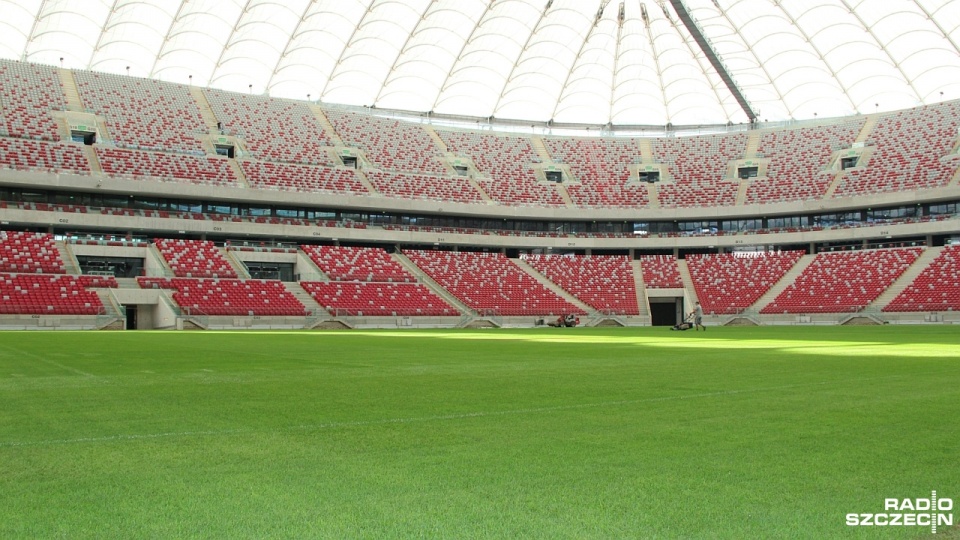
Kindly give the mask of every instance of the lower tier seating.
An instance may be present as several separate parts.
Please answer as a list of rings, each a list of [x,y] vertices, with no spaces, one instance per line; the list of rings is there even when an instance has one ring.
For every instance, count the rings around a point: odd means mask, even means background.
[[[886,312],[954,311],[960,311],[960,245],[947,246],[914,280],[882,310]]]
[[[14,231],[0,231],[0,272],[61,274],[65,273],[64,265],[52,234]]]
[[[206,279],[138,277],[137,281],[141,288],[157,288],[173,290],[173,298],[186,314],[220,316],[303,316],[308,313],[302,303],[285,288],[282,282],[274,280]]]
[[[553,255],[532,255],[524,259],[531,266],[564,289],[595,309],[612,314],[635,315],[639,314],[635,282],[629,258],[625,256],[575,256]]]
[[[105,312],[105,308],[97,293],[88,288],[116,288],[118,282],[112,277],[33,274],[0,274],[0,314],[47,315],[97,315]]]
[[[708,314],[731,314],[738,313],[752,305],[788,272],[800,259],[804,253],[799,251],[740,254],[727,253],[702,255],[692,254],[687,256],[686,260],[697,295],[704,312]]]
[[[810,265],[772,302],[760,311],[764,314],[801,313],[841,313],[858,311],[873,301],[915,261],[921,252],[921,248],[895,248],[873,250],[819,253]]]
[[[586,314],[583,310],[559,296],[521,269],[501,253],[451,252],[441,251],[409,250],[403,252],[434,280],[471,308],[483,313],[493,313],[505,316],[531,315],[536,316],[571,314]]]
[[[460,313],[422,284],[414,283],[357,282],[336,281],[334,282],[301,282],[301,286],[324,308],[334,314],[352,316],[456,316]]]

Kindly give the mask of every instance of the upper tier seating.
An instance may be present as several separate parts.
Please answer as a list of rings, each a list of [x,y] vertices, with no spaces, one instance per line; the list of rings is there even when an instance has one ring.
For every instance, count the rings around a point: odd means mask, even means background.
[[[531,165],[542,160],[537,156],[529,137],[497,135],[460,131],[436,131],[451,153],[470,158],[473,162],[481,176],[477,182],[491,198],[501,204],[512,205],[561,206],[565,204],[554,186],[538,182]]]
[[[356,316],[458,316],[459,312],[421,283],[402,283],[335,281],[333,282],[301,282],[301,286],[321,305],[328,311],[337,315]]]
[[[946,102],[882,116],[872,131],[868,143],[876,147],[865,168],[847,170],[833,197],[849,197],[872,193],[893,192],[905,192],[948,185],[960,163],[959,159],[945,160],[955,145],[960,124],[960,102]]]
[[[804,253],[799,251],[738,254],[729,253],[704,255],[698,254],[687,255],[686,260],[698,299],[704,312],[710,314],[735,314],[751,306],[776,283],[800,260]]]
[[[0,135],[29,139],[60,140],[59,128],[50,111],[64,111],[65,105],[62,84],[56,69],[52,67],[5,60],[0,60],[0,117]]]
[[[481,195],[466,178],[402,174],[391,172],[367,171],[367,176],[378,192],[388,196],[407,199],[426,199],[472,203],[483,203]]]
[[[549,152],[558,161],[569,164],[571,172],[582,184],[565,185],[571,199],[577,205],[583,207],[646,207],[649,202],[647,187],[636,182],[627,184],[631,179],[629,166],[643,161],[637,139],[544,138],[543,141]]]
[[[824,172],[834,152],[842,148],[848,148],[855,140],[866,121],[862,118],[850,120],[840,124],[787,130],[765,131],[761,136],[757,152],[771,159],[767,171],[767,178],[753,180],[747,189],[745,204],[762,204],[789,201],[819,199],[824,196],[833,179],[833,172]]]
[[[91,173],[89,162],[82,150],[82,146],[70,143],[35,140],[4,138],[0,138],[0,166],[13,169],[33,169],[45,170],[55,173],[65,172],[86,175]]]
[[[187,86],[148,79],[143,79],[86,71],[74,71],[78,89],[85,108],[105,117],[109,135],[118,146],[158,150],[202,153],[203,149],[197,136],[209,133],[199,109]]]
[[[237,278],[237,274],[235,270],[212,241],[156,239],[155,242],[158,249],[173,271],[177,277]]]
[[[553,292],[514,264],[501,253],[483,253],[411,250],[403,252],[440,285],[471,308],[483,313],[493,313],[505,316],[515,316],[524,315],[543,316],[567,314],[584,314],[584,311]]]
[[[327,165],[333,164],[326,148],[332,146],[330,138],[306,102],[251,95],[240,94],[212,89],[204,89],[205,95],[216,117],[227,130],[243,138],[249,150],[260,160],[264,160]]]
[[[323,192],[360,195],[370,195],[369,190],[361,183],[353,169],[339,168],[272,162],[242,160],[238,162],[251,186],[262,189],[275,189],[304,192]]]
[[[375,167],[387,171],[448,175],[449,171],[442,161],[443,152],[422,126],[396,120],[335,110],[327,110],[326,115],[346,145],[363,149],[367,158]]]
[[[158,288],[174,290],[173,299],[188,315],[226,316],[304,316],[308,313],[302,303],[277,280],[265,280],[166,278],[138,277],[137,281],[141,288]]]
[[[765,314],[798,313],[841,313],[858,311],[873,301],[915,261],[921,252],[921,248],[895,248],[860,251],[828,252],[818,254],[807,268],[776,299],[760,311]]]
[[[946,246],[939,255],[900,293],[882,310],[886,312],[949,311],[960,311],[960,262],[960,245]]]
[[[151,178],[189,182],[199,184],[226,185],[236,185],[238,180],[234,171],[230,166],[226,158],[217,156],[197,156],[181,154],[173,154],[107,147],[97,147],[96,151],[98,159],[105,174],[112,176],[143,178]]]
[[[104,313],[105,309],[103,304],[96,292],[86,289],[94,287],[98,288],[117,287],[117,281],[114,277],[23,274],[0,274],[0,314],[45,315],[95,315]]]
[[[531,255],[523,259],[542,274],[585,303],[598,310],[612,314],[635,315],[639,314],[635,282],[629,258],[625,256],[593,256]]]
[[[638,257],[643,273],[644,286],[649,289],[659,289],[682,288],[684,287],[676,258],[671,255],[647,255]]]
[[[65,273],[64,265],[52,234],[12,231],[0,231],[0,272],[59,274]]]
[[[725,178],[729,161],[742,158],[746,149],[747,135],[742,133],[726,135],[708,135],[679,138],[658,138],[653,141],[654,158],[658,163],[666,164],[675,184],[658,184],[659,202],[662,207],[727,206],[735,205],[739,183]]]
[[[372,248],[341,246],[328,246],[304,245],[300,247],[311,259],[330,279],[340,281],[401,282],[415,282],[416,278],[411,274],[385,251],[379,248]]]

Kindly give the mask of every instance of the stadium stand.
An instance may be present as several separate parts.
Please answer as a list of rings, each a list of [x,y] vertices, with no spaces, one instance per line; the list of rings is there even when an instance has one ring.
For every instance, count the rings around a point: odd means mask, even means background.
[[[214,316],[305,316],[307,312],[303,304],[285,288],[281,281],[249,279],[168,278],[138,277],[137,282],[141,288],[157,288],[173,290],[173,300],[188,314]]]
[[[952,311],[960,311],[960,252],[960,245],[946,246],[941,253],[901,292],[881,311],[887,312]]]
[[[322,192],[357,195],[369,195],[370,193],[357,177],[354,169],[335,168],[298,164],[241,160],[240,165],[246,178],[252,187],[263,189],[274,189],[304,192]]]
[[[805,254],[801,251],[787,251],[785,252],[766,252],[743,254],[734,253],[714,254],[692,254],[685,257],[697,297],[705,314],[732,314],[739,313],[751,306],[789,271],[800,259]]]
[[[106,147],[97,147],[96,152],[98,159],[105,174],[112,176],[132,177],[137,179],[150,178],[179,181],[201,184],[222,185],[237,185],[237,176],[224,157],[184,155]]]
[[[58,315],[95,315],[103,313],[105,308],[97,293],[87,288],[97,288],[118,287],[114,277],[29,274],[0,274],[0,313],[5,314]]]
[[[443,152],[421,125],[336,110],[326,110],[326,114],[338,134],[345,143],[365,150],[366,156],[375,167],[382,170],[417,174],[448,175],[449,171],[442,161]]]
[[[209,133],[198,107],[186,86],[149,79],[134,78],[89,71],[78,70],[74,72],[78,90],[86,108],[105,118],[110,136],[115,144],[121,147],[202,154],[203,150],[197,135]]]
[[[48,274],[65,274],[65,267],[52,234],[12,231],[0,231],[0,272]]]
[[[311,259],[330,279],[338,281],[398,282],[415,282],[416,278],[397,262],[383,249],[359,247],[302,245],[301,248]]]
[[[824,172],[834,152],[842,148],[848,148],[855,140],[866,121],[862,118],[857,118],[839,124],[787,130],[776,130],[762,132],[757,150],[760,154],[770,158],[766,178],[753,180],[747,189],[745,204],[764,204],[789,201],[820,199],[824,197],[833,179],[833,175]]]
[[[890,248],[860,251],[828,252],[818,254],[807,268],[772,302],[759,311],[764,314],[799,313],[832,313],[855,312],[866,306],[888,287],[914,262],[921,252],[921,248]]]
[[[379,193],[387,196],[408,199],[427,199],[468,203],[483,203],[480,193],[465,178],[404,174],[391,172],[369,171],[365,174]]]
[[[188,240],[171,240],[157,238],[154,243],[177,277],[208,278],[237,278],[237,273],[230,263],[220,252],[212,241]]]
[[[288,100],[252,95],[243,95],[207,88],[204,93],[217,119],[229,133],[235,133],[244,140],[249,151],[259,160],[290,162],[318,165],[333,165],[326,148],[332,146],[330,138],[307,104],[301,101]]]
[[[741,132],[730,135],[709,135],[680,138],[657,138],[653,140],[654,157],[656,162],[666,164],[675,183],[658,185],[659,204],[663,207],[728,206],[735,205],[738,188],[737,182],[724,180],[729,162],[743,157],[746,148],[747,136]]]
[[[537,156],[529,137],[497,135],[460,131],[443,131],[437,130],[438,134],[447,146],[448,150],[454,154],[470,158],[480,173],[478,183],[492,199],[503,205],[521,205],[552,206],[563,205],[564,202],[554,186],[539,183],[531,165],[542,160]]]
[[[334,281],[332,282],[301,282],[301,286],[326,310],[339,316],[457,316],[459,312],[421,283],[397,283],[354,281]]]
[[[585,303],[602,312],[612,314],[637,315],[639,311],[635,283],[629,258],[625,256],[599,256],[529,255],[523,259],[539,272]]]
[[[951,153],[957,140],[958,129],[960,125],[960,103],[954,101],[942,103],[881,116],[867,144],[874,147],[874,152],[865,167],[847,170],[833,197],[850,197],[872,193],[893,192],[905,192],[948,185],[959,164],[958,160],[948,161],[943,159]]]
[[[571,172],[581,183],[566,186],[571,199],[579,207],[646,207],[649,203],[649,196],[646,188],[638,183],[628,184],[630,177],[629,165],[641,163],[642,158],[638,143],[635,139],[612,139],[594,138],[590,139],[578,138],[543,138],[544,143],[550,154],[557,160],[570,166]]]
[[[683,288],[683,284],[676,258],[669,255],[646,255],[638,257],[643,273],[644,286],[649,289],[660,289]]]
[[[569,314],[584,314],[584,311],[553,292],[514,264],[504,254],[490,253],[407,250],[403,253],[440,285],[471,308],[480,312],[508,316],[530,315],[539,316]]]
[[[80,145],[69,143],[22,139],[0,138],[0,166],[11,169],[26,170],[43,170],[54,173],[64,172],[83,175],[89,175],[91,171],[89,162]]]
[[[57,141],[61,140],[56,121],[50,111],[61,111],[65,109],[65,102],[61,81],[56,69],[46,66],[4,60],[0,60],[0,109],[3,113],[0,117],[0,134],[18,138]]]

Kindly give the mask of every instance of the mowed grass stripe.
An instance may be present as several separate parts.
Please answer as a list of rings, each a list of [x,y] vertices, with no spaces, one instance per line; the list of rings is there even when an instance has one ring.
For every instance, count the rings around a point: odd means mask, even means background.
[[[855,529],[844,526],[844,513],[881,511],[884,497],[925,497],[933,488],[946,498],[958,492],[957,414],[960,410],[960,369],[956,333],[942,327],[712,329],[706,333],[670,333],[662,329],[608,329],[310,333],[96,333],[0,334],[0,343],[92,375],[101,380],[0,354],[0,536],[6,537],[411,538],[563,538],[831,537],[912,538],[924,532],[916,528]]]

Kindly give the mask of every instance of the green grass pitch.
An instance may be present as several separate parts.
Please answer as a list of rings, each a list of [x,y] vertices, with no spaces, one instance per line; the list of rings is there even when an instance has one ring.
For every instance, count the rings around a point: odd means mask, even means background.
[[[786,538],[916,538],[930,536],[930,527],[849,527],[845,514],[882,512],[884,498],[928,498],[933,490],[960,503],[960,331],[955,327],[712,327],[706,332],[672,332],[664,328],[439,330],[298,332],[0,332],[0,538]],[[935,538],[960,538],[956,527],[942,527]]]

